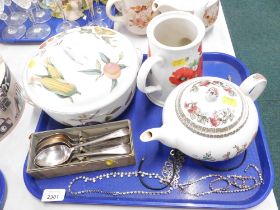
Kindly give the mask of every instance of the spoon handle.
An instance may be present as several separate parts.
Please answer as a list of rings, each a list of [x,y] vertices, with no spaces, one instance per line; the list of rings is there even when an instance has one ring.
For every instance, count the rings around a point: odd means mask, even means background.
[[[93,156],[106,155],[122,155],[129,154],[131,152],[131,148],[130,145],[124,144],[122,144],[117,146],[106,148],[96,150],[93,152],[82,153],[76,154],[73,156],[74,158],[81,157]]]
[[[124,128],[114,131],[113,132],[103,136],[95,139],[91,141],[83,143],[84,144],[80,144],[73,147],[74,150],[79,148],[85,146],[91,145],[98,144],[101,142],[102,142],[116,138],[125,136],[129,134],[129,129],[127,128]]]

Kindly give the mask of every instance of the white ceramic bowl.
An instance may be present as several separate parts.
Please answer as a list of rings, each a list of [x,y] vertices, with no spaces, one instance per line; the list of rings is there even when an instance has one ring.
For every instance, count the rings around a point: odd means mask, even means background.
[[[91,26],[89,27],[76,28],[59,34],[49,39],[40,45],[39,49],[31,59],[25,69],[23,81],[25,91],[27,96],[34,104],[42,109],[55,120],[63,124],[74,126],[88,124],[94,122],[103,122],[111,120],[120,115],[129,105],[134,95],[136,84],[136,78],[139,65],[137,54],[135,49],[130,41],[123,35],[111,29]]]

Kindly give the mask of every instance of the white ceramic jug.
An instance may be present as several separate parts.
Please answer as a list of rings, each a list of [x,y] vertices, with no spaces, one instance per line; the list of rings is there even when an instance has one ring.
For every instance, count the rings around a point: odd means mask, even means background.
[[[207,29],[211,28],[214,23],[216,20],[218,15],[219,5],[219,0],[171,0],[173,1],[167,0],[154,0],[153,5],[152,3],[152,8],[154,12],[164,12],[178,10],[189,12],[199,17],[203,21],[206,28]]]

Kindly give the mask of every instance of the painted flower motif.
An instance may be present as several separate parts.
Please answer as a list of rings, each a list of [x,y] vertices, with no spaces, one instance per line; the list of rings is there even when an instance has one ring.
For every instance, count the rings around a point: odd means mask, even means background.
[[[186,81],[195,77],[195,71],[194,71],[191,69],[185,68],[187,67],[183,67],[179,69],[172,73],[172,74],[169,78],[169,80],[172,84],[177,85],[181,84],[181,83]]]
[[[210,150],[209,152],[205,153],[202,158],[202,160],[207,161],[215,161],[216,160],[212,155]]]
[[[212,6],[208,9],[205,12],[203,16],[203,21],[206,27],[208,27],[212,25],[213,25],[216,20],[218,16],[219,9],[219,5],[218,3]]]
[[[210,122],[212,126],[216,127],[220,124],[219,123],[218,119],[214,116],[215,117],[210,117]]]
[[[185,102],[185,108],[187,108],[188,112],[191,113],[195,113],[199,111],[198,106],[197,108],[197,103],[189,103],[189,104]]]
[[[142,29],[143,28],[144,28],[148,25],[149,21],[145,19],[141,18],[134,18],[136,19],[131,19],[130,22],[132,25]]]
[[[123,53],[122,51],[119,55],[118,61],[114,62],[107,56],[104,53],[100,52],[99,53],[101,61],[105,64],[102,68],[101,62],[97,59],[95,68],[91,69],[81,70],[79,71],[90,75],[97,75],[96,81],[97,80],[101,77],[104,76],[112,80],[111,91],[116,87],[118,83],[117,79],[121,76],[121,70],[127,67],[126,65],[118,63],[123,59]]]
[[[230,152],[228,152],[222,156],[224,160],[229,160],[230,158]]]
[[[201,81],[199,85],[202,86],[209,86],[207,85],[211,84],[211,82],[207,80],[203,80],[205,81]]]
[[[200,45],[198,49],[199,54],[201,55],[202,53],[202,45]]]
[[[120,77],[121,73],[121,69],[119,65],[120,64],[114,63],[108,63],[104,66],[103,71],[104,75],[113,80],[114,79],[116,79]]]
[[[149,1],[148,5],[138,5],[130,7],[128,11],[127,12],[129,16],[129,18],[130,26],[134,26],[139,28],[141,29],[146,28],[151,19],[153,18],[154,14],[151,8],[152,1]]]
[[[52,37],[50,38],[44,42],[39,46],[39,49],[42,49],[46,47],[48,43],[54,40],[55,38],[56,37]]]
[[[202,76],[202,72],[203,62],[202,55],[199,60],[199,62],[198,66],[196,70],[197,76]]]

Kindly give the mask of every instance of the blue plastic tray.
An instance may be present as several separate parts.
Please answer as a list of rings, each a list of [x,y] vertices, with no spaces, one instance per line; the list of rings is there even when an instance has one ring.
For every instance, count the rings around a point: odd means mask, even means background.
[[[154,196],[137,195],[123,196],[112,196],[97,194],[92,194],[82,197],[73,197],[67,193],[63,203],[105,204],[118,205],[145,206],[183,207],[198,208],[248,208],[258,204],[266,198],[272,188],[274,179],[274,173],[261,120],[259,129],[255,140],[247,150],[247,156],[243,164],[237,169],[227,172],[212,172],[186,156],[185,161],[181,173],[180,183],[191,180],[210,174],[217,173],[224,175],[231,174],[257,176],[254,170],[250,170],[245,175],[244,170],[249,163],[254,164],[262,170],[264,182],[261,186],[250,191],[240,193],[222,194],[213,194],[200,197],[195,197],[175,191],[168,195]],[[49,188],[60,188],[67,189],[68,184],[72,179],[78,175],[94,176],[113,171],[136,171],[140,160],[145,156],[145,161],[143,165],[143,171],[160,173],[162,167],[168,156],[170,149],[156,141],[147,143],[144,143],[139,140],[139,135],[145,130],[152,127],[156,127],[161,125],[161,120],[162,108],[151,103],[145,95],[138,91],[137,92],[130,106],[125,113],[123,113],[118,119],[131,119],[132,125],[133,137],[136,155],[136,165],[114,169],[95,172],[91,172],[48,179],[35,179],[26,173],[26,161],[23,171],[25,184],[29,191],[40,200],[43,190]],[[232,81],[238,84],[247,77],[249,73],[246,67],[237,59],[229,55],[218,53],[204,53],[204,74],[226,78],[231,75]],[[112,191],[147,190],[140,184],[139,179],[119,179],[116,181],[103,180],[93,186],[96,188]],[[42,113],[36,131],[42,131],[52,129],[63,128],[63,126],[56,122],[43,112]],[[208,183],[203,183],[197,184],[194,190],[199,191],[203,191],[208,190]],[[150,184],[159,185],[149,180]],[[76,188],[84,189],[82,185]]]
[[[51,32],[49,36],[43,39],[27,39],[25,36],[25,34],[22,38],[18,39],[6,39],[2,38],[2,34],[1,33],[5,26],[7,25],[2,21],[0,19],[0,42],[7,43],[21,43],[42,42],[55,35],[56,33],[56,31],[55,30],[57,25],[62,22],[62,21],[61,17],[60,19],[52,17],[48,22],[46,22],[51,28]],[[112,20],[111,20],[106,16],[105,5],[100,4],[103,13],[105,17],[104,19],[105,23],[107,23],[109,27],[109,28],[113,28],[114,24]],[[85,26],[87,23],[87,21],[82,18],[84,17],[80,17],[76,22],[78,22],[80,26]],[[32,24],[30,20],[28,19],[25,23],[26,28],[28,29]],[[87,18],[89,15],[89,11],[87,10],[83,12]],[[113,15],[115,12],[115,8],[113,8],[112,11]]]
[[[6,197],[6,184],[4,176],[0,170],[0,209],[3,209]]]

